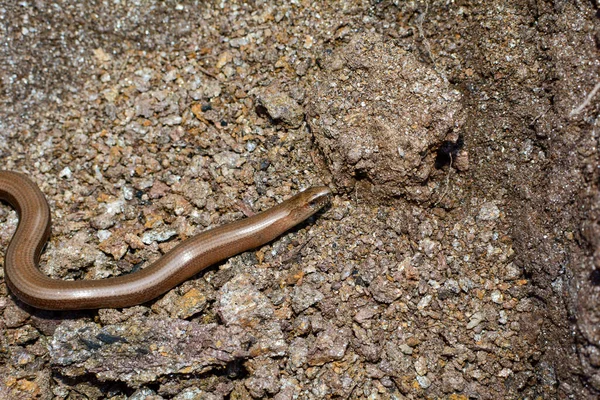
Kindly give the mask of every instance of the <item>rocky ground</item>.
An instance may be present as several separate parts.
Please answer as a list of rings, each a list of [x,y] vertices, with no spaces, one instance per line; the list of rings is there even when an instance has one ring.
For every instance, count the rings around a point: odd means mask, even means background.
[[[50,202],[53,220],[52,237],[42,257],[42,271],[58,279],[98,279],[124,274],[148,265],[186,237],[268,208],[311,185],[326,184],[336,193],[329,208],[276,241],[218,264],[151,303],[119,310],[51,312],[32,309],[11,296],[0,272],[0,399],[195,399],[450,398],[454,399],[595,398],[600,394],[600,204],[596,124],[600,106],[598,3],[578,1],[405,2],[356,0],[335,2],[284,1],[224,2],[5,2],[0,7],[0,150],[4,169],[26,172],[40,187]],[[16,212],[1,206],[0,248],[5,249],[18,222]]]

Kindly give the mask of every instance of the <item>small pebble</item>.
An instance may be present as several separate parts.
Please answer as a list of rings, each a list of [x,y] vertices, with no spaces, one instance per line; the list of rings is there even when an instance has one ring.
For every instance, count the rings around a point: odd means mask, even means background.
[[[428,389],[431,385],[432,382],[431,381],[427,376],[419,376],[419,374],[416,378],[417,381],[421,388],[426,389]]]
[[[496,204],[492,202],[486,202],[481,207],[478,215],[478,219],[484,221],[492,221],[497,219],[500,215],[500,211]]]

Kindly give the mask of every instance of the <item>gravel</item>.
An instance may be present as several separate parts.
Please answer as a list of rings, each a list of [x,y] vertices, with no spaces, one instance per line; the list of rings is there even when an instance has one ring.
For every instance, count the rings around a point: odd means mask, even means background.
[[[41,271],[56,279],[100,279],[142,269],[189,236],[268,208],[309,186],[327,184],[335,193],[331,207],[274,242],[216,265],[149,303],[121,310],[50,312],[32,309],[11,296],[0,271],[0,398],[296,399],[347,398],[596,398],[600,392],[600,334],[598,319],[600,245],[596,119],[599,103],[592,93],[598,79],[595,35],[599,24],[592,2],[540,3],[494,1],[483,4],[392,2],[205,2],[85,3],[63,0],[56,2],[8,2],[0,6],[0,150],[4,168],[27,173],[48,197],[53,217],[52,237],[41,257]],[[1,207],[0,247],[6,248],[18,221],[15,211]]]

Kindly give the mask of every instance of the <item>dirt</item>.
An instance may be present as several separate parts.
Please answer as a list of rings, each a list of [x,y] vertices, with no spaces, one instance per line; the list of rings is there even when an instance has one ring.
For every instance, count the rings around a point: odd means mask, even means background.
[[[25,172],[42,188],[52,208],[52,237],[42,257],[41,270],[57,279],[99,279],[143,268],[187,236],[267,208],[311,185],[326,184],[336,193],[329,208],[276,241],[216,265],[150,303],[120,310],[57,312],[34,310],[11,295],[0,277],[0,398],[220,399],[263,398],[478,398],[597,398],[600,394],[600,225],[597,120],[600,96],[598,3],[577,1],[407,2],[161,2],[131,3],[9,1],[0,6],[0,149],[4,169]],[[6,249],[19,218],[5,205],[1,209],[0,247]]]

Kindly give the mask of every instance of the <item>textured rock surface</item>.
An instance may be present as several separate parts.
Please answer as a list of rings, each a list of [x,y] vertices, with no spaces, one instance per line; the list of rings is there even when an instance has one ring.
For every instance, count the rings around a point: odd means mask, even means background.
[[[75,377],[93,373],[99,380],[125,381],[136,386],[153,382],[159,376],[167,374],[180,374],[203,373],[217,367],[222,367],[237,360],[241,360],[248,356],[247,345],[251,340],[241,328],[228,328],[214,324],[202,325],[181,320],[147,319],[132,319],[126,324],[120,324],[100,326],[98,324],[81,321],[64,322],[56,331],[50,345],[51,363],[59,369],[63,375]]]
[[[438,149],[449,134],[458,132],[462,123],[460,92],[449,85],[448,81],[430,66],[420,61],[413,55],[379,35],[364,34],[353,37],[350,43],[337,49],[324,51],[318,60],[322,70],[316,74],[314,90],[310,93],[308,121],[319,148],[327,158],[335,182],[342,190],[351,192],[358,181],[371,183],[375,192],[389,196],[405,195],[408,199],[424,201],[430,199],[434,190],[439,187],[439,182],[429,181],[435,162]]]

